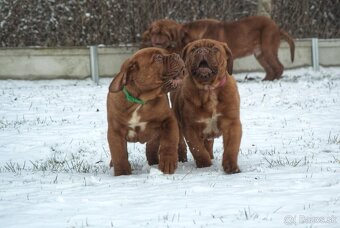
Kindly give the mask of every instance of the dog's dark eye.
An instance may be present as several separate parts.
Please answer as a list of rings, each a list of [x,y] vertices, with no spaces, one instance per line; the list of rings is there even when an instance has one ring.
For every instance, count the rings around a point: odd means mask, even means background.
[[[191,52],[195,52],[198,48],[199,47],[194,46],[191,50]]]
[[[216,53],[217,52],[220,50],[216,47],[212,47],[212,49],[211,50]]]

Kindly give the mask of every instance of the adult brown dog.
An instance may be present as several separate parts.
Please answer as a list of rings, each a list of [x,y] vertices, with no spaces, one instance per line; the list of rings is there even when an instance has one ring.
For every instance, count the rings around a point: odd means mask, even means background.
[[[189,75],[184,78],[182,86],[174,92],[172,94],[173,107],[179,123],[180,129],[184,136],[191,152],[195,160],[197,167],[207,167],[212,164],[211,160],[213,157],[213,139],[222,135],[224,149],[222,165],[226,173],[235,173],[240,172],[237,162],[242,133],[242,129],[240,119],[240,99],[235,79],[231,76],[233,64],[233,58],[231,52],[226,43],[216,41],[207,39],[202,39],[188,44],[183,51],[183,57]],[[179,155],[184,154],[186,149],[183,137],[180,137]]]
[[[179,136],[178,124],[174,112],[170,109],[166,93],[175,88],[181,81],[184,76],[184,72],[185,68],[184,63],[178,54],[168,54],[165,49],[153,48],[145,48],[137,52],[123,64],[120,71],[110,84],[107,100],[108,139],[111,155],[110,167],[114,166],[114,175],[127,175],[131,174],[131,167],[128,159],[127,142],[138,142],[143,143],[147,142],[146,149],[147,160],[150,165],[159,164],[159,169],[166,174],[172,174],[176,170],[178,157],[177,152]]]
[[[181,27],[183,35],[182,42],[185,44],[198,39],[212,39],[227,43],[231,50],[235,59],[254,54],[256,58],[266,72],[265,80],[272,80],[281,78],[284,68],[278,58],[278,51],[282,37],[290,46],[291,60],[293,63],[294,59],[295,45],[293,40],[286,32],[279,28],[273,20],[263,16],[251,16],[235,22],[218,22],[203,20],[185,24]]]
[[[265,80],[272,80],[281,78],[284,68],[278,58],[278,51],[281,39],[283,39],[290,45],[291,59],[292,63],[294,60],[295,45],[293,40],[290,35],[278,27],[274,21],[264,16],[251,16],[235,22],[224,22],[211,19],[199,20],[175,26],[181,30],[175,34],[177,34],[175,39],[169,39],[168,43],[174,43],[172,44],[178,48],[172,49],[165,45],[161,46],[172,52],[180,53],[180,50],[187,44],[195,40],[202,39],[211,39],[227,43],[233,53],[234,59],[243,57],[254,54],[257,60],[266,72]],[[154,22],[157,26],[163,28],[162,33],[175,33],[169,31],[163,21],[159,19],[159,21]],[[153,24],[151,24],[150,29],[152,28]]]

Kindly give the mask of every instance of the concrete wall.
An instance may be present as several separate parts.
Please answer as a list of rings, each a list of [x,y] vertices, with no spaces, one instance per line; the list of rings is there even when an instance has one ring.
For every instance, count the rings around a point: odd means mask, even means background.
[[[290,59],[290,51],[289,46],[286,42],[282,41],[279,52],[279,59],[286,69],[296,68],[301,67],[308,66],[312,66],[312,44],[311,39],[306,39],[302,40],[295,41],[295,56],[293,64]],[[340,39],[319,40],[319,61],[320,65],[325,67],[330,66],[340,66]],[[262,67],[259,64],[253,56],[248,56],[243,58],[235,60],[234,65],[235,72],[263,71]]]
[[[16,48],[12,49],[0,49],[0,79],[41,79],[64,78],[84,78],[90,76],[89,52],[88,48],[45,48]]]
[[[319,45],[319,57],[320,65],[323,66],[340,66],[340,39],[334,39],[330,40],[320,40]]]
[[[99,48],[98,49],[98,55],[99,75],[102,77],[112,77],[114,74],[119,72],[121,64],[136,51],[138,50],[138,47],[122,47],[118,48],[106,47],[101,47]]]
[[[16,48],[0,49],[0,79],[44,79],[67,78],[77,78],[82,79],[90,76],[90,67],[89,48],[84,47],[82,48]],[[124,60],[133,54],[139,48],[135,47],[98,47],[98,53],[99,75],[102,77],[112,77],[115,73],[119,72],[120,66]],[[296,40],[295,60],[292,64],[290,60],[290,54],[288,45],[283,40],[279,52],[279,57],[286,69],[312,65],[312,46],[311,39]],[[340,66],[340,38],[333,40],[319,40],[319,60],[321,66]],[[263,71],[262,67],[257,62],[253,56],[249,56],[244,58],[235,60],[234,65],[235,72],[256,71]]]

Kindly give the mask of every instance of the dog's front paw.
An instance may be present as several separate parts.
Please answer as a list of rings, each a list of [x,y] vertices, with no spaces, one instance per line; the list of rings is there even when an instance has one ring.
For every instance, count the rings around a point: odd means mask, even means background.
[[[195,160],[197,168],[199,168],[210,167],[212,164],[210,156],[208,153],[201,153],[200,155],[195,157]]]
[[[175,171],[176,170],[178,161],[177,160],[177,156],[162,156],[161,154],[159,164],[159,169],[165,174],[173,174]]]
[[[132,171],[131,173],[131,166],[129,162],[125,163],[119,164],[114,165],[114,176],[127,175],[131,175]]]
[[[228,174],[231,174],[240,173],[241,171],[238,166],[237,163],[227,162],[223,162],[222,166],[223,166],[224,171]]]
[[[198,159],[196,160],[196,164],[197,168],[199,168],[210,167],[212,164],[210,157],[207,159]]]

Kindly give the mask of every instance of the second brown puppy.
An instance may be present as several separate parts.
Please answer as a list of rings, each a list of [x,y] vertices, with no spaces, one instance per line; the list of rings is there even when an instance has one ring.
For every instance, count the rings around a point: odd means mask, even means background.
[[[226,43],[216,41],[207,39],[203,39],[188,44],[184,49],[182,54],[189,76],[185,77],[182,86],[172,94],[172,99],[173,107],[179,123],[180,131],[184,136],[191,152],[195,160],[197,167],[206,167],[211,166],[213,157],[213,144],[216,137],[223,136],[223,143],[224,149],[222,165],[225,173],[236,173],[240,172],[237,162],[242,133],[242,129],[240,119],[240,98],[235,80],[232,76],[233,58],[230,50]],[[179,158],[184,157],[186,153],[186,149],[183,137],[180,137],[179,152]]]

